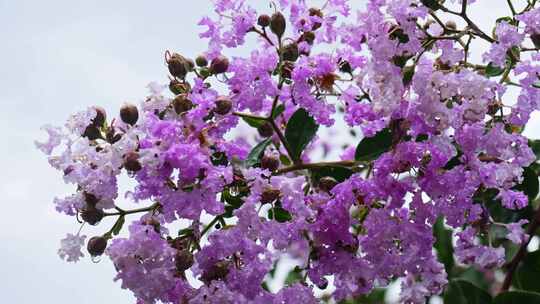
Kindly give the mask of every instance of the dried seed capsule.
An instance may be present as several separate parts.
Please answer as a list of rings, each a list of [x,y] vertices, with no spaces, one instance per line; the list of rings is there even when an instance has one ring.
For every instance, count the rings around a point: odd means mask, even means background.
[[[132,104],[126,103],[121,107],[120,111],[120,115],[121,119],[124,123],[132,125],[132,126],[135,125],[139,117],[139,115],[138,110],[136,106]]]
[[[107,246],[107,239],[101,236],[97,236],[90,238],[90,239],[87,244],[87,250],[91,256],[95,257],[96,256],[101,256],[104,252]]]
[[[297,60],[299,56],[299,52],[298,45],[295,43],[291,43],[283,47],[281,51],[283,59],[289,61],[293,62]]]
[[[265,123],[257,128],[257,130],[260,136],[265,138],[268,137],[272,136],[274,131],[272,126],[271,123],[267,122],[265,122]]]
[[[142,169],[141,163],[139,161],[139,154],[136,152],[131,151],[124,155],[124,168],[129,171],[134,172],[136,172]]]
[[[312,16],[316,16],[322,19],[323,18],[323,14],[321,10],[317,8],[310,8],[309,11],[309,15]],[[323,25],[319,22],[315,22],[312,27],[312,30],[316,30],[320,28]]]
[[[98,106],[94,106],[93,108],[96,112],[96,116],[92,119],[92,125],[97,126],[95,127],[100,127],[104,125],[106,121],[106,112],[103,108]]]
[[[104,216],[104,212],[100,209],[91,206],[87,206],[81,210],[81,216],[83,220],[91,225],[95,225],[99,223]]]
[[[229,65],[229,61],[227,57],[220,55],[212,60],[210,66],[210,71],[215,74],[219,74],[224,73],[228,70]]]
[[[182,251],[178,251],[175,257],[175,263],[177,271],[182,272],[188,269],[193,265],[194,261],[193,254],[188,251],[190,250],[180,250]]]
[[[284,15],[279,12],[277,12],[272,15],[270,22],[270,28],[273,33],[280,38],[281,38],[285,31],[286,27],[286,21]]]
[[[188,61],[182,56],[181,55],[177,53],[173,53],[167,61],[168,68],[170,73],[175,77],[181,78],[181,79],[185,78],[185,77],[189,70],[190,70]]]
[[[332,177],[328,176],[323,176],[319,181],[319,188],[324,191],[328,192],[334,188],[338,183],[338,181]]]
[[[203,272],[200,279],[208,285],[211,281],[224,279],[227,275],[229,272],[230,261],[219,261],[213,265],[208,269]]]
[[[304,41],[308,43],[309,45],[313,45],[314,41],[316,37],[314,33],[312,32],[304,32],[301,36],[299,40],[300,42]]]
[[[279,158],[277,156],[273,155],[266,154],[262,157],[261,162],[261,168],[271,170],[269,171],[274,171],[278,169],[280,164]]]
[[[221,115],[224,115],[230,112],[232,108],[232,103],[230,99],[228,97],[224,96],[219,96],[216,101],[216,105],[214,109],[214,112]]]
[[[181,94],[176,97],[173,101],[173,107],[176,113],[179,114],[186,112],[193,108],[193,103],[189,100],[185,94]]]
[[[279,198],[281,194],[279,190],[277,189],[273,189],[269,188],[271,189],[267,189],[261,193],[260,201],[264,204],[268,204],[271,203]]]

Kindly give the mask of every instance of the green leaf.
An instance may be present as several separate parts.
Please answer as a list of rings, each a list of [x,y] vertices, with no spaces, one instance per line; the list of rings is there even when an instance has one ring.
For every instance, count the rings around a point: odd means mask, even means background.
[[[374,160],[384,153],[391,149],[392,141],[392,136],[391,132],[387,127],[377,133],[375,136],[367,138],[363,138],[356,148],[355,157],[356,161],[370,161]]]
[[[340,301],[339,304],[383,304],[385,303],[385,299],[386,289],[384,288],[374,288],[369,294],[365,295],[361,295],[353,299]]]
[[[248,117],[242,116],[242,119],[250,126],[254,128],[258,128],[263,125],[268,121],[264,119],[259,119],[251,117]]]
[[[309,115],[307,111],[301,108],[295,112],[289,120],[286,127],[285,133],[285,137],[288,143],[291,150],[292,155],[291,156],[293,160],[299,160],[303,151],[316,134],[319,127],[313,118]]]
[[[125,222],[125,216],[123,215],[121,215],[117,220],[111,230],[112,234],[114,235],[118,235],[120,232]]]
[[[276,118],[284,112],[285,108],[286,107],[282,104],[281,104],[274,108],[274,109],[272,113],[272,118],[274,119]]]
[[[465,269],[461,269],[461,272],[455,277],[466,281],[467,281],[482,289],[487,291],[489,289],[490,285],[486,279],[484,273],[475,269],[474,267],[469,267]]]
[[[439,217],[433,227],[433,233],[436,239],[434,246],[437,252],[437,256],[440,262],[442,262],[445,266],[446,271],[449,275],[454,265],[453,251],[452,238],[452,232],[444,226],[444,217]]]
[[[521,184],[514,187],[515,190],[522,191],[527,195],[530,201],[532,201],[535,199],[539,192],[539,182],[538,177],[536,173],[531,167],[526,167],[528,168],[524,168],[523,176],[523,180]]]
[[[290,286],[294,284],[295,283],[300,282],[303,280],[302,271],[300,267],[296,266],[287,274],[287,276],[285,280],[285,284],[286,286]]]
[[[438,10],[440,7],[440,5],[438,1],[436,0],[421,0],[421,3],[425,6],[433,10]]]
[[[407,66],[402,69],[402,77],[403,85],[406,86],[410,84],[413,78],[415,71],[415,66]]]
[[[536,82],[532,84],[533,87],[538,88],[540,89],[540,81],[536,81]]]
[[[540,159],[540,140],[531,140],[531,138],[528,142],[528,145],[532,150],[535,155],[537,160]]]
[[[490,77],[494,77],[502,75],[504,71],[504,69],[493,64],[494,63],[489,63],[486,67],[485,72],[486,76]]]
[[[497,295],[492,304],[540,304],[540,293],[521,291],[511,291],[505,292]]]
[[[485,291],[473,284],[467,281],[459,279],[451,281],[449,285],[448,285],[444,294],[444,303],[453,304],[491,304],[492,299],[490,295]]]
[[[245,161],[245,166],[250,167],[254,166],[260,162],[260,159],[263,154],[265,150],[271,142],[271,138],[268,138],[256,145],[250,152],[246,160]]]
[[[288,166],[292,164],[292,163],[289,158],[285,155],[284,154],[280,154],[280,158],[279,156],[280,161],[283,165]]]
[[[349,178],[353,173],[353,171],[347,168],[338,166],[330,166],[326,167],[318,168],[316,169],[312,169],[312,177],[316,183],[319,179],[323,177],[328,176],[332,177],[341,183],[342,182]]]
[[[513,278],[513,286],[519,289],[525,290],[529,291],[540,292],[540,284],[538,283],[538,279],[540,276],[540,250],[536,250],[527,254],[520,265],[519,265]]]
[[[278,222],[283,223],[291,220],[292,219],[292,215],[287,210],[283,208],[279,202],[274,206],[274,207],[269,209],[268,212],[268,218],[276,220]]]

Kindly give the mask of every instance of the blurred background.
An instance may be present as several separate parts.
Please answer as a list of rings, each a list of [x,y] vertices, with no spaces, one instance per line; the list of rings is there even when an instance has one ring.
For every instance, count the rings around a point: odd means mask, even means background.
[[[152,81],[167,82],[167,72],[162,55],[167,48],[192,57],[205,50],[205,42],[198,37],[199,28],[197,24],[201,17],[212,12],[211,1],[151,0],[80,1],[76,0],[0,0],[0,106],[0,133],[3,138],[0,151],[0,200],[1,204],[0,237],[0,288],[3,303],[95,303],[134,303],[133,296],[127,291],[121,290],[119,282],[113,283],[114,267],[107,259],[95,264],[87,256],[78,263],[70,264],[62,261],[57,254],[61,238],[67,233],[76,233],[79,226],[73,219],[58,214],[54,211],[52,201],[55,196],[62,196],[73,191],[72,186],[64,186],[60,174],[49,167],[44,156],[34,148],[33,140],[46,138],[40,127],[45,123],[62,124],[70,114],[92,105],[102,105],[112,117],[121,104],[127,101],[138,103],[147,93],[147,84]],[[478,0],[472,15],[490,33],[495,16],[509,15],[505,0]],[[526,131],[527,135],[536,138],[540,137],[538,118]],[[84,233],[90,236],[99,232],[99,228],[85,227]],[[251,0],[260,7],[264,1]],[[357,1],[359,6],[365,1]]]

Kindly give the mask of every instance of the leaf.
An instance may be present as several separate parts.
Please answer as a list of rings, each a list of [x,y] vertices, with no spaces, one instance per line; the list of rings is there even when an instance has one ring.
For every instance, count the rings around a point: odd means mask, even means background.
[[[433,10],[437,10],[441,7],[438,1],[436,0],[421,0],[421,3],[425,6]]]
[[[477,270],[473,267],[469,267],[465,269],[458,275],[455,277],[466,281],[467,281],[482,289],[487,291],[489,289],[490,285],[487,281],[483,272]]]
[[[537,160],[540,159],[540,140],[531,140],[531,138],[528,142],[528,145],[532,150],[535,155]]]
[[[338,166],[327,166],[329,167],[324,167],[320,168],[312,169],[312,177],[316,183],[323,177],[328,176],[332,177],[341,183],[342,182],[349,178],[353,173],[353,171],[347,168]]]
[[[489,63],[486,67],[485,72],[486,76],[490,77],[494,77],[502,75],[504,71],[504,69],[497,66],[492,63]]]
[[[271,142],[271,138],[267,138],[255,146],[250,152],[245,162],[246,167],[252,167],[259,163],[260,159],[263,154],[265,150]]]
[[[290,286],[297,282],[301,282],[303,279],[302,275],[302,271],[300,267],[296,266],[287,274],[287,276],[285,280],[285,284],[286,286]]]
[[[520,289],[528,291],[540,292],[540,285],[537,280],[540,276],[540,250],[536,250],[527,254],[520,265],[519,265],[513,278],[513,286]]]
[[[451,281],[449,285],[448,285],[444,294],[444,303],[453,304],[491,304],[492,298],[488,293],[475,285],[467,281],[459,279]]]
[[[387,127],[377,133],[374,137],[363,138],[356,148],[355,157],[356,161],[369,161],[374,160],[384,153],[391,149],[392,141],[392,136],[391,132]]]
[[[492,304],[540,304],[540,293],[521,291],[510,291],[499,294],[495,298]]]
[[[120,232],[125,222],[125,216],[123,215],[121,215],[117,220],[111,230],[112,234],[114,235],[118,235]]]
[[[361,295],[353,299],[340,301],[339,304],[383,304],[385,303],[385,299],[386,289],[384,288],[374,288],[369,294],[365,295]]]
[[[540,81],[536,81],[536,82],[532,84],[533,87],[538,88],[540,89]]]
[[[413,78],[415,71],[415,66],[407,66],[403,68],[402,73],[402,77],[403,85],[406,86],[410,84]]]
[[[437,251],[437,256],[440,262],[442,262],[445,266],[446,271],[449,275],[454,265],[453,251],[452,238],[452,232],[444,226],[444,217],[439,217],[433,227],[433,233],[436,240],[434,246]]]
[[[301,108],[295,112],[289,120],[286,127],[285,133],[285,137],[288,143],[292,153],[291,157],[294,161],[299,159],[303,151],[316,134],[319,127],[313,118],[309,115],[307,111]]]
[[[261,118],[261,119],[254,118],[252,117],[248,117],[242,116],[242,119],[250,126],[254,128],[258,128],[263,125],[268,121],[266,120]]]
[[[273,219],[280,223],[283,223],[291,220],[292,219],[292,215],[287,210],[282,207],[280,202],[278,201],[274,207],[269,209],[268,212],[268,217],[269,219]]]
[[[276,118],[284,112],[285,108],[286,107],[282,104],[281,104],[274,108],[274,109],[272,113],[272,118]]]
[[[523,180],[521,184],[514,187],[513,189],[524,192],[528,197],[529,201],[533,201],[539,193],[539,182],[538,177],[535,171],[530,167],[526,167],[528,168],[524,168],[523,176]]]

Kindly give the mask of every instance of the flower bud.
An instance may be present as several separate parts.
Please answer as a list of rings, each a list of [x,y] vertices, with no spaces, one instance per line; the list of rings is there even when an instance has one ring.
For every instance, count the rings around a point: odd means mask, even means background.
[[[266,26],[270,25],[271,19],[269,15],[263,14],[258,17],[257,24],[262,27],[268,27]]]
[[[275,12],[272,16],[270,20],[270,28],[273,33],[280,38],[281,38],[285,31],[286,27],[286,21],[284,15],[279,12]]]
[[[189,92],[191,89],[191,87],[189,83],[187,82],[181,82],[175,79],[172,79],[169,84],[169,89],[174,95],[183,94]]]
[[[200,55],[196,57],[195,61],[196,65],[200,67],[204,67],[208,65],[208,61],[206,57],[204,55]]]
[[[300,36],[299,41],[300,42],[304,41],[306,42],[310,45],[313,45],[316,35],[312,32],[305,32]]]
[[[175,261],[176,269],[177,271],[182,272],[188,269],[193,265],[194,261],[193,254],[188,251],[190,250],[180,250],[182,251],[178,251],[175,257]]]
[[[85,130],[82,136],[85,137],[86,137],[90,140],[95,140],[103,137],[99,128],[93,125],[89,125]]]
[[[449,20],[445,23],[445,27],[452,30],[456,30],[457,29],[457,25],[455,21],[451,20]]]
[[[96,196],[90,193],[86,192],[84,192],[83,195],[88,206],[95,207],[99,200]]]
[[[210,71],[214,74],[218,74],[225,73],[228,69],[229,65],[229,61],[227,57],[220,55],[212,60],[210,66]]]
[[[262,157],[261,162],[261,168],[271,170],[269,171],[274,171],[278,169],[280,164],[280,162],[277,156],[273,155],[266,154]]]
[[[309,11],[309,15],[312,16],[316,16],[322,19],[323,18],[323,14],[321,10],[317,8],[310,8]],[[312,27],[312,30],[316,30],[320,28],[323,25],[319,22],[315,22]]]
[[[324,191],[326,192],[330,192],[338,183],[338,181],[332,177],[328,176],[323,176],[319,181],[319,188]]]
[[[135,125],[139,117],[138,108],[134,105],[129,103],[125,103],[120,109],[120,116],[123,122],[127,124],[134,125]]]
[[[272,136],[274,131],[272,126],[271,123],[267,122],[265,122],[265,123],[257,128],[257,130],[260,136],[266,138]]]
[[[185,94],[181,94],[176,97],[173,101],[173,107],[176,113],[179,114],[186,112],[193,108],[193,103],[189,100]]]
[[[90,239],[87,244],[87,250],[92,257],[99,256],[101,256],[104,252],[107,246],[107,239],[101,236],[97,236],[90,238]]]
[[[103,217],[104,217],[104,213],[102,210],[95,207],[89,206],[87,206],[81,210],[81,216],[83,220],[91,225],[95,225],[100,222]]]
[[[179,78],[184,79],[186,75],[190,69],[188,61],[182,56],[181,55],[177,53],[173,53],[167,61],[167,63],[170,74],[174,76]]]
[[[212,281],[217,280],[221,280],[225,278],[229,272],[229,268],[230,262],[226,261],[219,261],[213,265],[208,269],[203,272],[200,279],[207,284],[208,284]]]
[[[132,172],[136,172],[142,169],[141,163],[139,161],[139,154],[136,152],[131,151],[124,155],[124,168],[129,171]]]
[[[219,96],[216,101],[216,105],[214,109],[214,112],[221,115],[224,115],[230,112],[232,108],[232,103],[230,99],[228,97],[224,96]]]
[[[298,59],[299,55],[298,45],[295,43],[291,43],[283,47],[281,51],[283,59],[285,60],[294,62],[295,61]]]
[[[281,194],[279,190],[277,189],[273,189],[269,188],[269,189],[264,190],[261,194],[260,200],[262,204],[269,204],[273,202],[279,198]]]

